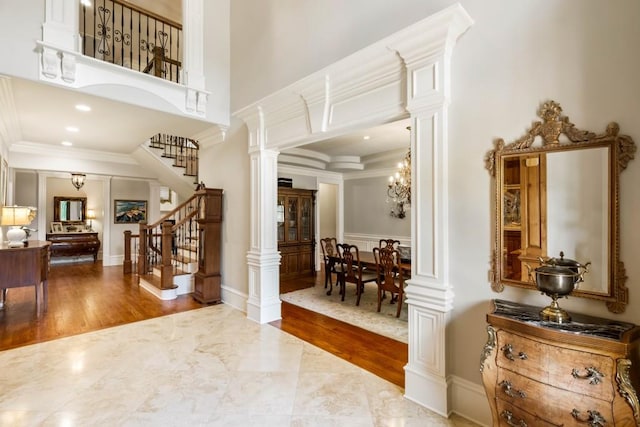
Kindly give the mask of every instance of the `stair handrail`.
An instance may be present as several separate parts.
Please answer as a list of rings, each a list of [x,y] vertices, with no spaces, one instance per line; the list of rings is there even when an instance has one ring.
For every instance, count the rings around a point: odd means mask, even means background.
[[[194,181],[198,183],[198,169],[199,163],[198,158],[199,144],[196,140],[186,137],[158,133],[149,138],[149,147],[162,150],[162,157],[172,159],[174,167],[184,168],[184,175],[194,177]]]
[[[160,270],[161,289],[169,289],[173,287],[172,279],[176,268],[177,261],[174,257],[177,253],[177,239],[181,236],[185,240],[193,237],[197,232],[193,233],[193,227],[198,227],[197,223],[188,223],[199,215],[201,199],[207,195],[206,188],[195,191],[190,198],[162,216],[159,220],[151,224],[143,222],[139,223],[139,243],[140,253],[138,257],[138,274],[146,274],[151,272],[154,266]],[[197,260],[200,256],[198,247],[195,252]]]

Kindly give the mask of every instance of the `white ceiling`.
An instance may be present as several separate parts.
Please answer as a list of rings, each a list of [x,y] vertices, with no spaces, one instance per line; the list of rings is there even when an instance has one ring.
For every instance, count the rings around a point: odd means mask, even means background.
[[[193,137],[213,127],[211,123],[144,108],[42,83],[12,78],[12,90],[21,141],[45,145],[63,150],[79,149],[122,154],[129,154],[154,134],[163,133],[188,137]],[[409,145],[408,119],[331,138],[283,151],[280,157],[281,164],[302,166],[325,170],[341,172],[393,167],[403,156]],[[74,107],[78,104],[91,106],[91,112],[81,112]],[[72,147],[61,146],[62,140],[74,143]],[[68,126],[77,127],[77,133],[66,130]]]
[[[191,137],[212,127],[211,123],[144,108],[45,84],[12,78],[12,88],[15,108],[22,141],[61,147],[61,141],[69,141],[73,143],[73,148],[128,154],[154,134],[163,133]],[[78,104],[84,104],[92,107],[90,112],[79,111],[74,107]],[[78,128],[78,132],[70,132],[65,128],[71,126]]]

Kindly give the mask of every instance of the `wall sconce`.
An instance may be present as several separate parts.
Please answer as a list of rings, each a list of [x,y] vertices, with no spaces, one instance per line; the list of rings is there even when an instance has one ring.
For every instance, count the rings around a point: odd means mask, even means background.
[[[89,221],[89,224],[87,229],[90,231],[92,231],[92,220],[97,218],[94,210],[93,209],[89,209],[87,210],[87,214],[86,216]]]
[[[75,188],[78,190],[83,186],[85,182],[86,176],[85,174],[77,173],[72,173],[71,176],[71,181]]]
[[[11,227],[6,234],[7,239],[9,240],[8,247],[12,248],[23,247],[28,233],[21,227],[30,225],[35,217],[36,208],[32,207],[14,206],[4,206],[2,209],[2,215],[0,224]]]

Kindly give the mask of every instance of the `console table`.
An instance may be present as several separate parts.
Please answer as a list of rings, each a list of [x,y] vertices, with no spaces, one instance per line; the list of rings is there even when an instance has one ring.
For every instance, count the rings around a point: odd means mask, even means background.
[[[47,310],[47,283],[49,267],[49,253],[50,243],[45,241],[28,241],[26,247],[12,248],[8,248],[5,243],[0,244],[0,286],[1,286],[0,299],[3,307],[5,302],[8,288],[31,286],[35,287],[36,306],[38,315]]]
[[[68,232],[66,233],[50,233],[46,235],[47,241],[51,242],[51,256],[54,257],[92,255],[95,263],[100,246],[100,242],[97,232]]]
[[[613,426],[640,426],[640,403],[635,390],[640,381],[638,350],[640,343],[640,327],[633,324],[572,313],[572,322],[562,324],[541,320],[539,314],[541,308],[503,300],[493,300],[493,311],[487,315],[489,338],[481,357],[481,372],[493,419],[493,426],[590,426],[594,427]]]

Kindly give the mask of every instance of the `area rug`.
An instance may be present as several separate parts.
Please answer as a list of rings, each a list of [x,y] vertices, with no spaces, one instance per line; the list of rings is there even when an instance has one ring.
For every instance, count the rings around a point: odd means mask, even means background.
[[[280,295],[281,300],[316,312],[327,316],[405,343],[408,343],[407,305],[403,302],[403,307],[399,318],[395,318],[398,303],[389,304],[389,294],[382,302],[381,311],[377,313],[377,289],[374,284],[367,284],[361,298],[360,305],[356,306],[355,286],[347,284],[345,301],[341,301],[338,289],[334,288],[332,295],[328,296],[323,286],[317,286],[287,293]]]

